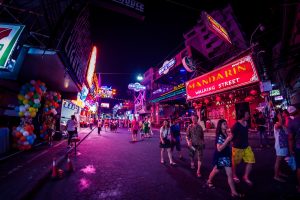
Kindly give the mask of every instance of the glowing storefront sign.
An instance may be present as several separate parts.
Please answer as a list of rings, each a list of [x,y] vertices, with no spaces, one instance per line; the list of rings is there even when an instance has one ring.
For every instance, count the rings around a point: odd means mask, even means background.
[[[164,62],[162,67],[160,68],[158,72],[160,74],[158,75],[167,74],[172,67],[176,64],[176,60],[177,59],[173,58],[169,61],[166,61]]]
[[[270,92],[270,96],[276,96],[280,95],[280,91],[278,90],[273,90],[271,91]]]
[[[204,16],[205,16],[207,20],[206,19],[209,29],[215,33],[222,39],[231,44],[232,44],[231,40],[227,31],[213,18],[208,14],[205,12],[204,11]]]
[[[87,81],[90,88],[92,87],[93,81],[93,77],[95,69],[96,64],[97,50],[97,49],[95,45],[92,50],[92,53],[90,59],[88,68],[87,73]]]
[[[128,85],[128,89],[133,90],[137,92],[146,90],[146,87],[142,85],[139,83],[131,83]]]
[[[258,82],[259,80],[255,65],[250,55],[244,57],[222,67],[212,71],[204,75],[198,77],[186,82],[187,101],[189,100],[213,94],[220,92],[226,91],[242,86],[247,85]]]
[[[109,108],[110,106],[110,104],[108,103],[101,103],[101,107],[104,108]]]
[[[7,63],[12,53],[23,30],[25,26],[21,25],[20,25],[0,24],[0,70],[7,70]]]
[[[275,96],[274,100],[277,101],[283,100],[283,96],[279,95],[280,96]]]

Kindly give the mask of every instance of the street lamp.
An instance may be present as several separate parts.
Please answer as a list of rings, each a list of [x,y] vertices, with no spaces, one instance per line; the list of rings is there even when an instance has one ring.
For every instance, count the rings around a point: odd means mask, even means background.
[[[142,81],[143,80],[143,76],[139,74],[137,77],[138,82],[139,81]]]
[[[256,28],[251,35],[250,40],[250,46],[252,46],[252,41],[253,35],[258,31],[256,30],[264,31],[265,29],[265,27],[261,24],[259,24]]]

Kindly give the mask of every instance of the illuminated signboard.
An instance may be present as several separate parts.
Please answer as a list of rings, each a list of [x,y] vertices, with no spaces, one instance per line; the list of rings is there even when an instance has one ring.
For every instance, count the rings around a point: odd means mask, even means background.
[[[89,91],[87,87],[84,85],[83,84],[81,92],[79,93],[80,95],[80,100],[85,101],[87,96],[88,96]]]
[[[161,96],[152,100],[150,101],[154,103],[156,102],[160,102],[159,101],[173,97],[177,95],[180,95],[185,93],[186,91],[185,84],[184,83],[180,84],[176,86],[175,86],[168,91],[160,95]]]
[[[158,73],[160,74],[158,75],[167,74],[169,72],[170,68],[171,68],[176,64],[176,60],[177,59],[173,58],[169,61],[166,61],[164,62],[162,67],[160,68]]]
[[[258,82],[259,80],[255,65],[250,55],[244,57],[222,67],[214,70],[208,73],[198,77],[186,82],[187,101],[189,100],[221,92],[226,91],[242,86],[247,85]]]
[[[276,96],[280,95],[280,91],[278,90],[273,90],[271,91],[270,92],[270,96]]]
[[[101,86],[99,90],[99,91],[98,95],[102,98],[113,98],[113,97],[116,93],[116,89],[112,89],[112,87],[105,86]]]
[[[214,19],[208,14],[205,12],[204,11],[204,15],[207,20],[206,19],[208,27],[208,28],[215,33],[222,39],[231,44],[232,43],[229,36],[228,32]]]
[[[280,96],[275,96],[274,100],[277,101],[283,100],[283,98],[280,94]]]
[[[21,25],[20,25],[0,24],[0,70],[8,70],[7,65],[7,63],[11,55],[23,30],[25,26]]]
[[[92,53],[90,59],[88,68],[87,73],[87,82],[90,88],[92,87],[93,81],[93,77],[95,69],[96,62],[97,52],[97,48],[94,46],[92,50]]]
[[[96,73],[94,73],[93,78],[93,84],[95,88],[95,91],[98,91],[99,89],[99,82],[98,77]]]
[[[101,107],[104,108],[109,108],[110,106],[110,104],[108,103],[101,103]]]
[[[128,89],[133,90],[137,92],[146,90],[146,87],[142,85],[139,83],[131,83],[128,85]]]

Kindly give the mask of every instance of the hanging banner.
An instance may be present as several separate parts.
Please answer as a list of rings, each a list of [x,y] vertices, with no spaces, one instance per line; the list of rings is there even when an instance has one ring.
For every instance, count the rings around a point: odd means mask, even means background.
[[[259,78],[252,57],[249,55],[244,57],[222,67],[214,70],[204,75],[198,77],[186,82],[186,86],[187,100],[198,98],[217,93],[227,91],[238,87],[247,85],[258,82]]]
[[[23,30],[25,26],[21,25],[20,25],[0,24],[0,70],[7,70],[7,63],[11,55]]]

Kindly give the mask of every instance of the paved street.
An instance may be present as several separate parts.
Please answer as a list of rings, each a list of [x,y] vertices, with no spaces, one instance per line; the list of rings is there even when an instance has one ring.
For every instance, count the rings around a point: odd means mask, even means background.
[[[215,180],[216,189],[212,190],[205,187],[205,182],[212,167],[211,165],[213,149],[213,136],[206,137],[207,145],[205,152],[203,171],[204,178],[199,179],[195,177],[195,171],[190,170],[187,151],[185,143],[183,148],[185,161],[181,161],[175,158],[178,164],[175,168],[168,164],[162,165],[160,163],[158,141],[158,132],[156,131],[154,137],[149,139],[135,143],[130,143],[130,133],[123,129],[117,133],[102,132],[102,136],[98,136],[95,130],[79,147],[77,158],[72,157],[73,164],[76,168],[74,173],[66,175],[65,179],[54,181],[49,179],[46,184],[40,186],[36,193],[32,195],[32,199],[211,199],[229,199],[230,195],[225,173],[221,173]],[[255,183],[253,188],[249,188],[242,183],[238,185],[238,189],[246,194],[246,199],[295,199],[292,193],[293,185],[289,183],[284,185],[276,183],[272,180],[273,174],[274,152],[272,148],[262,150],[257,147],[256,139],[251,139],[251,142],[254,147],[257,163],[254,168],[252,179]],[[65,163],[60,168],[65,169]]]

